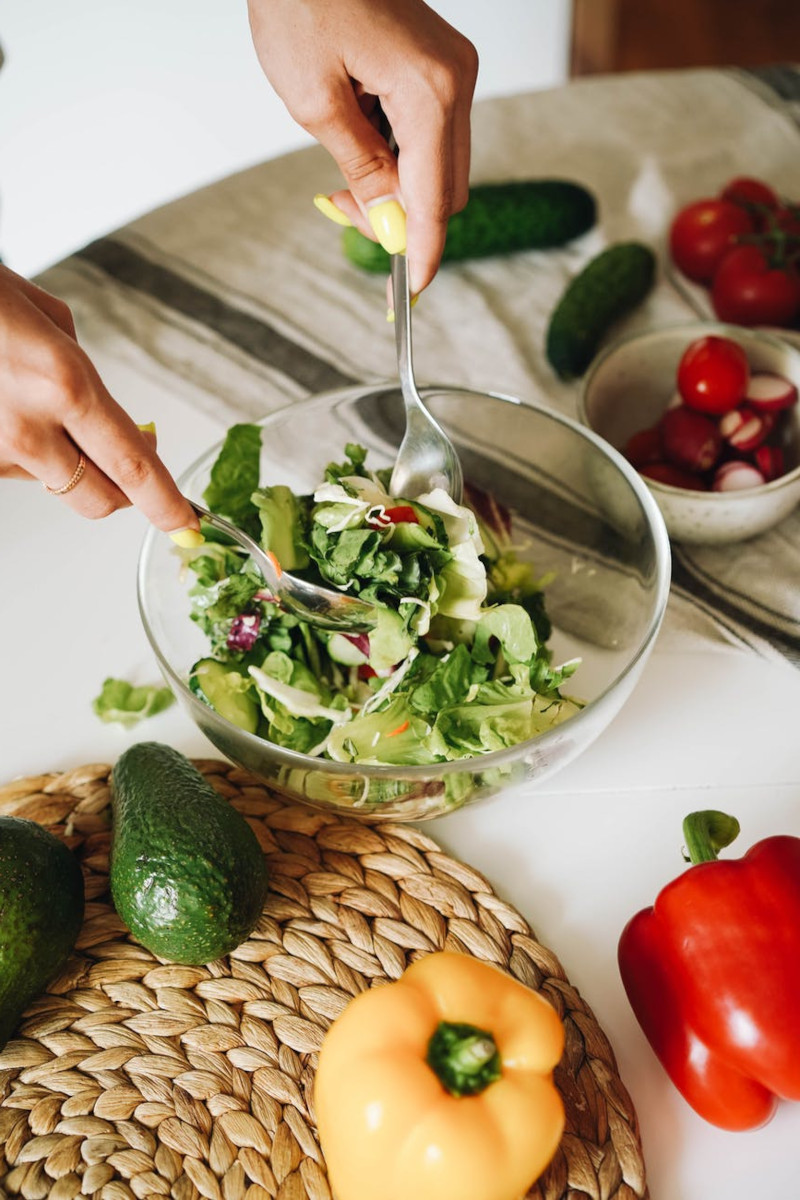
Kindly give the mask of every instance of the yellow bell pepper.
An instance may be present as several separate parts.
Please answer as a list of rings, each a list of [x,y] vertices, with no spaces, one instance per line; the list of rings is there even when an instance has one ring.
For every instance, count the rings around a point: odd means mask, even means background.
[[[414,962],[398,981],[372,988],[353,999],[328,1030],[321,1047],[314,1089],[314,1103],[321,1146],[335,1200],[519,1200],[552,1159],[564,1129],[564,1108],[551,1074],[564,1049],[564,1030],[560,1018],[546,1000],[499,969],[463,954],[439,951]]]

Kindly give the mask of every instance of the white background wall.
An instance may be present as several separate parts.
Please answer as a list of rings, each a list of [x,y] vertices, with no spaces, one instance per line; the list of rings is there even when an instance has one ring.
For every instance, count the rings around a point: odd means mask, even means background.
[[[30,276],[77,247],[161,203],[248,165],[309,143],[308,136],[294,124],[262,75],[250,39],[245,0],[4,0],[0,6],[0,40],[7,58],[0,74],[0,254],[11,268]],[[474,42],[482,59],[477,97],[551,86],[566,79],[570,0],[431,0],[432,6]]]

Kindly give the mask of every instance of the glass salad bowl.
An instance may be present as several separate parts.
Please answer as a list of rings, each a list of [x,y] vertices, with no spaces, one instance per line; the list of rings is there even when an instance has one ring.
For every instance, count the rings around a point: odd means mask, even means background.
[[[286,796],[319,808],[340,810],[367,820],[423,820],[519,784],[537,784],[585,750],[610,723],[632,691],[656,640],[668,598],[670,575],[669,543],[662,516],[646,485],[621,455],[588,429],[541,406],[501,395],[441,387],[422,388],[425,403],[453,440],[463,464],[467,496],[491,498],[490,508],[511,517],[509,542],[517,560],[530,563],[541,585],[552,631],[547,642],[553,666],[579,659],[575,672],[561,687],[566,717],[519,742],[469,756],[423,763],[359,761],[332,760],[314,747],[307,753],[277,745],[259,734],[221,716],[196,687],[196,664],[210,653],[206,633],[190,615],[196,575],[169,538],[152,528],[146,535],[139,562],[138,595],[144,627],[167,682],[192,720],[225,757],[249,770]],[[404,409],[396,384],[347,387],[294,402],[261,421],[260,484],[285,485],[296,495],[310,494],[321,485],[327,463],[343,461],[348,443],[364,447],[370,471],[391,467],[403,433]],[[198,459],[177,482],[190,498],[202,503],[222,442]]]

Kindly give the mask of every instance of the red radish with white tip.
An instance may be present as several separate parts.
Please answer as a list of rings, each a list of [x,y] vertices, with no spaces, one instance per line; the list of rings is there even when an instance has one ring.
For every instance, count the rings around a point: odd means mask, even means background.
[[[753,465],[740,460],[731,460],[721,465],[716,472],[712,484],[712,491],[725,492],[743,490],[757,487],[763,485],[766,481],[764,475]]]
[[[708,417],[685,406],[667,411],[662,417],[660,423],[661,443],[664,456],[669,462],[692,471],[703,472],[713,467],[719,459],[722,447],[722,439],[716,423]]]
[[[721,417],[719,423],[719,430],[723,438],[733,448],[747,453],[757,448],[767,437],[774,427],[775,420],[771,412],[758,413],[745,404]]]
[[[751,375],[745,394],[745,401],[760,412],[778,412],[791,407],[798,401],[798,389],[791,381],[779,375],[766,372],[758,372]]]

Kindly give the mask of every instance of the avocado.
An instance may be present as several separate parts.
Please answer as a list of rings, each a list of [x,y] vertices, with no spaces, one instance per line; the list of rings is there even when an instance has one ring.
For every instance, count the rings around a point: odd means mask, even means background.
[[[0,1049],[7,1042],[29,1002],[57,975],[69,956],[82,925],[84,910],[84,888],[82,871],[75,856],[62,841],[34,821],[4,815],[0,820]]]
[[[260,917],[267,894],[268,878],[266,863],[255,834],[241,814],[224,800],[190,761],[174,748],[155,742],[142,742],[127,748],[113,767],[111,778],[112,808],[112,837],[110,857],[110,888],[116,910],[136,938],[152,953],[174,963],[202,965],[230,952],[249,936]]]
[[[449,218],[442,262],[458,261],[533,249],[541,249],[560,246],[581,235],[594,226],[597,216],[596,199],[589,190],[577,182],[559,179],[527,179],[501,183],[476,184],[470,190],[466,207]],[[390,268],[390,257],[383,248],[353,227],[343,230],[342,243],[345,256],[356,265],[367,271],[385,273]]]

